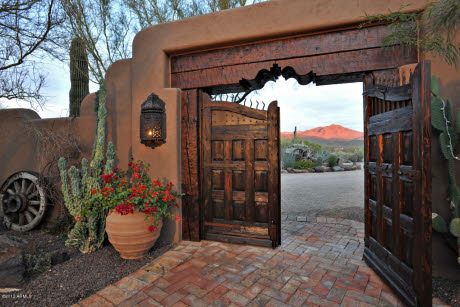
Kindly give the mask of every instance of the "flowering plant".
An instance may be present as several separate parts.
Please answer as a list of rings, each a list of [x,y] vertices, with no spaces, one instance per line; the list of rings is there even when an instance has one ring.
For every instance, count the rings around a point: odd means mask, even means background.
[[[141,161],[129,163],[127,173],[117,168],[112,173],[102,174],[103,186],[99,189],[92,189],[91,193],[94,200],[103,205],[106,209],[114,211],[122,215],[130,214],[135,212],[141,212],[146,214],[146,218],[153,217],[153,222],[149,227],[149,231],[153,232],[157,229],[158,223],[163,217],[171,217],[170,207],[177,206],[177,198],[182,195],[173,190],[173,184],[169,181],[165,180],[161,181],[157,179],[152,180],[148,174],[149,165]],[[176,215],[176,220],[180,219],[180,215]]]

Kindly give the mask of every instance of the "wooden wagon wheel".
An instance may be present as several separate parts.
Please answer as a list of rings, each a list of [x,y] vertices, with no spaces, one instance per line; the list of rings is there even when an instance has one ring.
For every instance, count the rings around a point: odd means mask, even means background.
[[[20,172],[13,175],[5,182],[0,191],[0,209],[7,227],[17,231],[29,231],[38,225],[41,221],[44,215],[46,206],[46,197],[44,188],[38,178],[37,174],[26,172]]]

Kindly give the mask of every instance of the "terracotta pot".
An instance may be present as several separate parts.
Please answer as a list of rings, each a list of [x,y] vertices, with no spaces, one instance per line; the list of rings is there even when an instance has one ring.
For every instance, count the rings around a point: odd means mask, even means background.
[[[145,213],[135,212],[132,214],[122,215],[115,212],[110,212],[107,217],[106,224],[106,233],[107,231],[109,241],[120,254],[121,258],[126,259],[139,259],[146,255],[147,253],[157,240],[161,232],[162,222],[160,221],[157,228],[154,232],[150,232],[148,228],[151,224],[152,218],[146,219]]]

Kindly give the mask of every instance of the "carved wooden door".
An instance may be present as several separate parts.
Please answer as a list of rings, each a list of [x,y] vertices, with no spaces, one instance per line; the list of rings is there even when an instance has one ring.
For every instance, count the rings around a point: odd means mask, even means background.
[[[388,86],[384,80],[375,78],[375,74],[368,75],[365,80],[364,104],[365,134],[365,244],[364,259],[401,297],[408,305],[419,306],[431,306],[431,171],[430,158],[431,136],[430,89],[430,62],[422,62],[415,66],[400,68],[398,72],[400,76],[398,86]],[[404,75],[408,81],[404,84]]]
[[[205,239],[237,243],[243,243],[275,247],[279,245],[281,240],[280,215],[280,177],[279,142],[279,109],[276,102],[272,102],[266,111],[251,108],[232,102],[213,102],[203,101],[201,112],[201,157],[202,165],[201,180],[204,217],[203,215],[202,231]]]

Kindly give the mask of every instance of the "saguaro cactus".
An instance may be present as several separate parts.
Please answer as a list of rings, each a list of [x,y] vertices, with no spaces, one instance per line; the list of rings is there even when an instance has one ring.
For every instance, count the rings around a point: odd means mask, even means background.
[[[107,213],[101,204],[95,203],[91,196],[91,189],[99,189],[102,185],[102,181],[101,177],[102,173],[108,174],[113,172],[116,158],[114,145],[111,142],[108,144],[104,163],[105,132],[106,126],[105,89],[102,86],[97,96],[97,124],[92,157],[91,162],[83,157],[80,170],[73,165],[67,170],[66,160],[60,157],[59,164],[60,173],[62,184],[62,190],[65,204],[69,212],[75,218],[75,224],[72,230],[69,232],[66,244],[80,248],[81,252],[86,253],[94,251],[101,247],[105,237],[105,221]]]
[[[69,116],[80,116],[80,106],[85,96],[89,94],[89,90],[88,59],[85,47],[83,42],[81,38],[76,37],[71,41],[70,54],[70,72],[71,88],[69,92]]]

